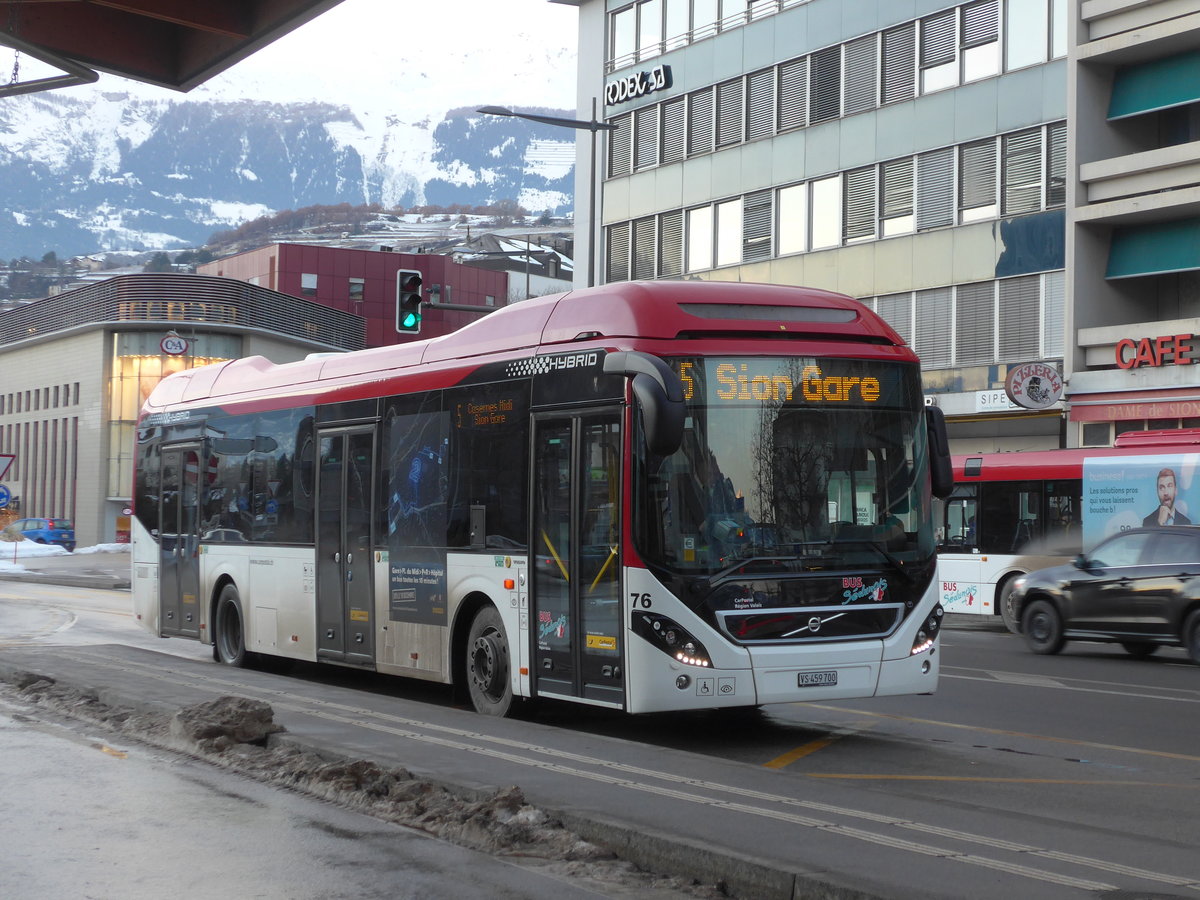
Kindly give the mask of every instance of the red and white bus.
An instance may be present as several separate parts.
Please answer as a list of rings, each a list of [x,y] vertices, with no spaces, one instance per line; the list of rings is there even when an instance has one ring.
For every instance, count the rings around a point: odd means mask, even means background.
[[[1014,579],[1033,570],[1061,564],[1116,530],[1142,525],[1158,501],[1153,497],[1159,473],[1169,469],[1179,481],[1179,489],[1185,497],[1193,489],[1200,430],[1126,432],[1117,438],[1113,447],[955,455],[953,461],[955,488],[942,504],[938,533],[940,597],[945,612],[1000,616],[1011,632],[1019,629],[1007,601]],[[1200,484],[1197,480],[1193,509],[1200,513]]]
[[[165,379],[148,399],[139,422],[133,547],[135,615],[149,632],[208,642],[218,661],[236,666],[257,655],[321,662],[456,684],[480,712],[507,715],[516,698],[555,697],[634,713],[930,692],[937,686],[939,609],[931,493],[951,489],[944,421],[924,409],[918,359],[886,323],[852,299],[820,291],[765,285],[660,281],[617,284],[520,302],[445,337],[276,365],[255,357],[182,372]]]

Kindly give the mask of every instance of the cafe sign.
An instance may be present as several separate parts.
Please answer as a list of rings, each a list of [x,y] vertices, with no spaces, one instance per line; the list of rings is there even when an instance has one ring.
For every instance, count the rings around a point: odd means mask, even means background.
[[[1027,409],[1036,410],[1046,409],[1061,399],[1063,388],[1062,377],[1055,366],[1044,363],[1026,363],[1009,369],[1005,382],[1005,393],[1012,402]]]
[[[1143,366],[1150,367],[1161,367],[1167,365],[1186,365],[1195,362],[1192,343],[1196,335],[1192,334],[1177,334],[1153,337],[1123,338],[1115,344],[1115,362],[1120,369],[1130,369]]]

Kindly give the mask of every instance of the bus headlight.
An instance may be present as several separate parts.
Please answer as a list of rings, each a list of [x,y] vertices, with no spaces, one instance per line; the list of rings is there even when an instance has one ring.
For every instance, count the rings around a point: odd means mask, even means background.
[[[703,644],[675,621],[662,615],[639,611],[633,615],[632,628],[635,633],[680,663],[702,667],[712,667],[711,657]]]
[[[931,650],[935,643],[944,615],[944,608],[938,603],[926,618],[916,635],[909,655],[916,655]]]

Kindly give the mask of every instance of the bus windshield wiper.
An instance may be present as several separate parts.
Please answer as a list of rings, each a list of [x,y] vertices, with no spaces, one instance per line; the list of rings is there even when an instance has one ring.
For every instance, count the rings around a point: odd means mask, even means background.
[[[895,570],[897,574],[910,584],[914,582],[915,578],[910,572],[906,570],[904,562],[888,550],[879,542],[873,540],[857,538],[840,540],[836,538],[831,538],[826,546],[830,547],[836,545],[855,545],[868,547],[876,552],[886,560]]]
[[[720,570],[709,578],[709,582],[714,585],[724,580],[737,570],[756,563],[796,563],[797,557],[793,555],[764,555],[760,556],[751,556],[739,559],[730,565]],[[790,565],[787,570],[792,571]]]

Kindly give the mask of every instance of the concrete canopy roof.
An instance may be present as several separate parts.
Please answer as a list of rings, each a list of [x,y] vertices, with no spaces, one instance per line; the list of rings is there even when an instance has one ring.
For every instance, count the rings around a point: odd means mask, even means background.
[[[96,80],[93,69],[180,91],[188,91],[220,73],[313,18],[339,4],[339,0],[105,0],[0,0],[0,42],[69,73],[62,77],[0,87],[0,96],[28,92]]]

